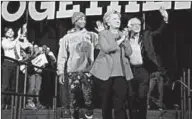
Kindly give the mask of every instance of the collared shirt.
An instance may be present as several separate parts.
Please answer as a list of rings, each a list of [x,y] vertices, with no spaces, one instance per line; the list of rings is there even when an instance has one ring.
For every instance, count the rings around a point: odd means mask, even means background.
[[[137,36],[133,38],[130,38],[130,43],[132,50],[132,54],[130,56],[130,63],[133,65],[139,65],[143,64],[143,58],[142,60],[141,49],[139,41],[138,43],[139,37],[140,36]]]

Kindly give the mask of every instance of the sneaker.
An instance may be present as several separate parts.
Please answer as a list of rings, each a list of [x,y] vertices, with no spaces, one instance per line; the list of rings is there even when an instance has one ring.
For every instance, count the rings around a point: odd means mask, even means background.
[[[33,102],[29,102],[26,106],[26,109],[34,110],[37,109],[37,108]]]
[[[87,110],[89,111],[86,111],[85,115],[85,119],[93,119],[93,111],[91,110]]]

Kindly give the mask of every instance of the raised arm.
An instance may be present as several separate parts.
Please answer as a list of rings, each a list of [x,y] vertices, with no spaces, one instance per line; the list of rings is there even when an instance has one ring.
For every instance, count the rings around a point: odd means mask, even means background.
[[[162,32],[165,28],[168,22],[168,14],[166,10],[162,7],[159,9],[161,16],[162,14],[163,20],[161,23],[160,27],[156,30],[151,32],[153,36],[157,35],[161,33],[162,33]]]
[[[21,28],[20,28],[17,33],[17,36],[15,40],[18,41],[20,39],[21,35]]]

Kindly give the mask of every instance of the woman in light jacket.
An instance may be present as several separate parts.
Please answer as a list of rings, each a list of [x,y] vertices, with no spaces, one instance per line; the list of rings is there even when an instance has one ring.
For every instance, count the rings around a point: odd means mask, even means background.
[[[102,105],[101,104],[102,110],[102,115],[103,119],[112,119],[112,104],[110,104],[111,100],[113,100],[114,108],[115,119],[125,119],[127,118],[126,113],[126,107],[125,107],[128,88],[128,80],[132,79],[133,77],[129,62],[128,56],[131,55],[132,51],[129,42],[126,37],[122,32],[120,32],[119,28],[121,24],[121,16],[118,12],[113,10],[113,11],[106,12],[103,18],[103,21],[106,26],[106,30],[101,31],[99,34],[99,42],[100,52],[92,67],[91,72],[94,77],[101,81]]]

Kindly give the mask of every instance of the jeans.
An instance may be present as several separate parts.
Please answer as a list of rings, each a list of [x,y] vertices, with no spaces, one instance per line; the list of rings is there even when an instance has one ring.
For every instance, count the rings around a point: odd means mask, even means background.
[[[40,74],[32,74],[29,79],[28,82],[29,86],[28,93],[30,95],[39,95],[40,90],[41,88],[42,78]],[[32,97],[27,97],[29,98],[27,99],[32,101],[34,98]],[[39,101],[39,97],[36,97],[37,101],[38,103]]]
[[[5,59],[2,65],[2,78],[1,87],[2,85],[1,90],[3,92],[15,92],[16,88],[15,90],[16,87],[15,85],[16,83],[16,74],[17,64],[11,61]],[[2,104],[6,104],[10,105],[11,100],[11,96],[9,95],[2,95],[1,98]]]
[[[159,98],[158,102],[159,100],[159,105],[157,105],[161,107],[163,102],[163,91],[164,81],[162,76],[160,76],[155,79],[150,79],[149,88],[148,94],[148,98],[147,102],[149,106],[149,102],[151,94],[151,93],[156,85],[158,86]]]

